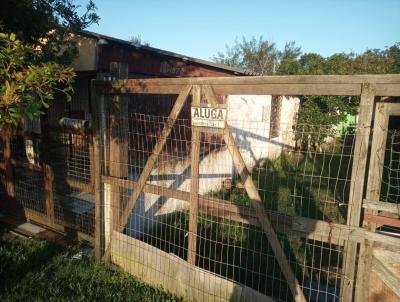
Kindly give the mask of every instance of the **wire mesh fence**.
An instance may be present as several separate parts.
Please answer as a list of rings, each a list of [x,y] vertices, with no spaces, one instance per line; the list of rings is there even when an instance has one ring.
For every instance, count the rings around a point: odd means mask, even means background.
[[[171,93],[168,87],[168,94],[140,93],[102,95],[93,111],[93,137],[91,131],[76,131],[55,128],[38,136],[15,135],[11,137],[11,151],[15,167],[13,171],[14,198],[22,207],[45,215],[52,222],[96,238],[96,251],[100,256],[139,277],[144,281],[197,301],[231,300],[236,301],[344,301],[350,299],[343,287],[354,286],[360,277],[351,270],[362,262],[356,246],[364,244],[365,232],[350,220],[354,207],[361,206],[362,191],[358,202],[355,186],[364,181],[355,177],[363,173],[361,149],[368,149],[368,135],[362,123],[340,130],[328,125],[299,124],[297,117],[300,101],[297,97],[262,95],[211,95],[203,85],[198,96],[192,87],[179,95]],[[389,132],[388,141],[383,170],[381,199],[398,204],[399,132]],[[215,106],[225,106],[228,112],[225,129],[192,126],[191,104],[204,105],[212,100]],[[348,258],[349,242],[354,244],[356,256]],[[7,168],[2,181],[7,192]],[[59,120],[60,114],[49,118],[56,124]],[[153,89],[151,80],[147,89]]]
[[[108,132],[103,137],[100,147],[103,153],[101,164],[104,185],[102,186],[104,235],[103,254],[110,248],[111,260],[148,282],[162,285],[185,296],[184,288],[199,300],[227,299],[234,296],[236,291],[247,292],[247,299],[253,295],[262,299],[268,297],[281,301],[292,301],[294,296],[268,239],[253,208],[221,130],[202,129],[199,145],[199,192],[195,258],[195,267],[187,267],[189,249],[190,194],[191,189],[192,125],[187,112],[183,111],[175,121],[161,152],[154,162],[143,189],[125,221],[123,216],[135,190],[165,126],[172,122],[167,115],[148,114],[132,109],[117,115],[107,112],[99,116]],[[332,235],[331,233],[307,235],[296,225],[299,221],[313,230],[319,222],[341,224],[346,223],[355,137],[355,129],[349,129],[348,134],[326,137],[325,142],[317,149],[302,143],[311,137],[324,135],[324,126],[298,125],[293,121],[281,120],[278,133],[274,127],[274,137],[271,137],[271,121],[257,121],[253,115],[245,121],[228,115],[228,124],[236,145],[251,173],[251,179],[256,186],[265,210],[263,214],[271,221],[283,251],[306,299],[312,301],[339,301],[341,281],[354,282],[353,277],[346,276],[343,271],[343,244],[348,238],[348,233]],[[123,156],[115,156],[120,150],[127,142],[128,150]],[[133,108],[136,96],[131,96],[129,108]],[[151,101],[147,101],[148,108],[152,108]],[[116,170],[125,172],[117,176]],[[116,137],[118,142],[110,143]]]

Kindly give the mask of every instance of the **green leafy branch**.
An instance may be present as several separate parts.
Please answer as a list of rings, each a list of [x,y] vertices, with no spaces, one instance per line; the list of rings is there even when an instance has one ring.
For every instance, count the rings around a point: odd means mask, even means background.
[[[0,33],[0,128],[10,124],[17,126],[23,117],[27,116],[31,119],[39,117],[43,112],[43,108],[48,108],[50,104],[55,98],[56,95],[60,93],[66,96],[67,100],[71,100],[72,84],[75,74],[72,68],[63,66],[57,63],[51,62],[32,64],[32,62],[39,62],[38,58],[41,54],[40,50],[17,39],[14,33],[8,34]]]

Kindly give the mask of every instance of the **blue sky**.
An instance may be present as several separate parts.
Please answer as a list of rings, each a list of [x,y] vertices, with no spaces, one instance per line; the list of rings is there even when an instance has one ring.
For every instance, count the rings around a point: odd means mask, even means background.
[[[207,60],[219,51],[225,51],[225,45],[233,45],[235,38],[259,36],[276,43],[278,49],[282,49],[285,42],[294,40],[303,52],[315,52],[325,56],[340,52],[362,52],[369,48],[383,48],[400,41],[400,0],[303,0],[271,1],[205,0],[201,1],[179,0],[95,0],[101,20],[98,25],[92,25],[89,30],[124,39],[138,35],[145,41],[149,42],[151,46]],[[85,0],[78,0],[77,3],[85,3]]]

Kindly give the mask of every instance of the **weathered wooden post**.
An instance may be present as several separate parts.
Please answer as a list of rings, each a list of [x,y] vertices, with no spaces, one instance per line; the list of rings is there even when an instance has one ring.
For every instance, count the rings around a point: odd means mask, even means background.
[[[197,264],[196,263],[197,223],[198,217],[198,205],[199,183],[199,168],[200,150],[200,146],[201,132],[199,127],[192,125],[191,152],[191,188],[190,197],[189,220],[188,250],[188,262],[193,265]],[[192,91],[192,106],[199,106],[201,101],[201,90],[200,86],[193,86]]]
[[[371,126],[375,95],[375,85],[368,83],[362,84],[360,106],[359,118],[357,126],[351,178],[352,180],[350,189],[347,218],[347,225],[358,227],[360,226],[360,221],[363,197],[366,172],[368,150]],[[353,291],[357,254],[357,242],[347,241],[345,244],[343,266],[343,275],[341,283],[341,296],[344,301],[352,301]]]
[[[10,131],[8,127],[4,127],[1,134],[2,134],[3,146],[3,152],[5,168],[6,189],[8,206],[11,206],[11,204],[15,196],[14,183],[13,168],[11,162],[12,153],[11,148],[10,135]]]
[[[101,180],[103,161],[103,150],[104,138],[103,134],[104,130],[102,121],[104,113],[104,94],[99,94],[93,80],[91,84],[91,93],[92,115],[91,114],[92,121],[93,143],[93,154],[94,162],[91,164],[94,168],[94,182],[95,204],[95,253],[96,259],[101,260],[104,249],[104,234],[103,195],[104,194]]]
[[[41,118],[41,140],[42,162],[44,182],[45,196],[46,209],[48,221],[52,224],[54,223],[55,215],[53,186],[54,182],[54,173],[53,169],[51,165],[51,160],[50,156],[51,152],[50,147],[51,143],[50,136],[48,121],[48,112],[46,115]]]
[[[128,177],[128,133],[129,129],[128,112],[128,107],[129,97],[120,95],[115,95],[108,99],[106,106],[109,114],[109,129],[107,132],[109,144],[107,160],[108,160],[109,176],[114,177],[119,179]],[[109,185],[105,184],[105,189],[106,193],[104,203],[105,208],[106,238],[106,246],[110,245],[113,231],[118,229],[120,223],[119,219],[121,210],[121,206],[124,197],[127,198],[126,190],[117,185]],[[110,69],[113,79],[128,79],[128,64],[117,62],[110,62]],[[108,253],[105,260],[110,261],[110,254]]]

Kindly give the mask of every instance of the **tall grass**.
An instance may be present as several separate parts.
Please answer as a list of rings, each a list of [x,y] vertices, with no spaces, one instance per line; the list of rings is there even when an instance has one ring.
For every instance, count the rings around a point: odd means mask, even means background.
[[[253,180],[258,188],[266,209],[282,213],[323,220],[330,222],[344,223],[346,215],[346,204],[350,185],[351,157],[332,151],[316,153],[312,155],[284,154],[274,160],[265,160],[253,169]],[[251,287],[267,295],[290,302],[292,296],[267,239],[260,227],[247,225],[208,215],[200,214],[198,220],[197,265],[208,270]],[[295,235],[280,233],[278,237],[294,271],[299,281],[303,284],[306,295],[312,297],[315,285],[319,294],[325,294],[327,302],[336,300],[340,283],[341,249],[335,245],[302,238]],[[187,249],[188,213],[176,213],[168,216],[158,228],[148,235],[156,246],[186,259]],[[243,189],[239,189],[241,183],[237,183],[232,189],[208,193],[212,197],[226,200],[243,205],[249,205],[249,198]]]
[[[73,256],[80,251],[89,251],[86,245],[81,245],[65,248],[42,240],[30,239],[22,239],[4,235],[0,240],[0,301],[106,301],[180,301],[181,299],[165,292],[161,289],[148,286],[126,273],[118,272],[113,270],[102,263],[95,261],[90,252],[86,252],[81,259],[74,259]]]

